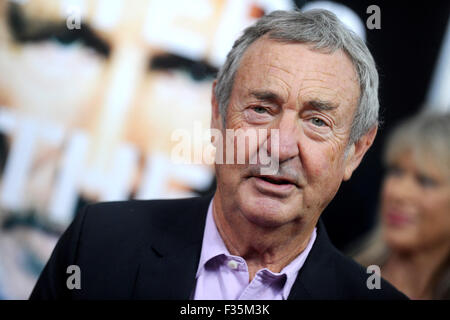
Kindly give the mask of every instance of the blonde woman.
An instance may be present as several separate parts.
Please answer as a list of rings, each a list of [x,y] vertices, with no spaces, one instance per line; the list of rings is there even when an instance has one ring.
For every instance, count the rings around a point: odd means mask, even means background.
[[[395,129],[388,141],[384,159],[388,169],[382,186],[379,226],[366,244],[364,249],[354,256],[363,265],[379,265],[381,269],[381,276],[390,282],[412,299],[450,299],[450,114],[428,114],[420,115],[408,120]]]

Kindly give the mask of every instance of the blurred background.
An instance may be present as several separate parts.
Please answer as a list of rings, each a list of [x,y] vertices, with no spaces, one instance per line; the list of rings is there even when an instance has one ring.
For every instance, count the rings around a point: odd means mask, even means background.
[[[244,28],[266,13],[279,9],[322,7],[333,11],[351,28],[366,40],[379,69],[382,126],[374,145],[350,181],[343,184],[336,197],[323,214],[330,238],[339,249],[347,252],[369,233],[376,223],[380,188],[384,171],[381,156],[386,134],[401,120],[424,109],[450,110],[450,1],[413,2],[364,1],[214,0],[183,1],[179,0],[0,0],[0,299],[23,299],[27,298],[61,234],[83,204],[100,201],[181,197],[203,194],[215,189],[214,170],[207,164],[186,165],[171,161],[171,151],[177,143],[172,136],[174,130],[183,129],[192,132],[194,123],[209,128],[211,84],[233,42]],[[379,28],[367,28],[367,21],[376,11],[366,11],[373,4],[379,8]],[[206,149],[205,137],[194,135],[193,146]]]

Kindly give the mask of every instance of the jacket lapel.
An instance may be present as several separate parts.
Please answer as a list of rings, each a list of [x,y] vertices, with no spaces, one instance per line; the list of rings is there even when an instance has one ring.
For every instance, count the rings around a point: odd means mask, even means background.
[[[332,254],[336,250],[331,243],[326,232],[323,222],[319,219],[317,226],[317,236],[314,244],[303,266],[299,272],[296,281],[295,281],[288,298],[289,300],[328,299],[334,299],[338,298],[338,294],[336,278],[336,271]]]
[[[204,197],[177,201],[165,212],[164,222],[157,228],[150,230],[153,234],[152,239],[144,248],[138,273],[136,278],[133,299],[189,299],[194,289],[198,264],[200,258],[201,248],[207,211],[213,194]]]
[[[152,228],[148,231],[153,234],[152,239],[144,245],[141,261],[135,282],[133,299],[155,299],[159,300],[168,299],[185,300],[190,299],[195,286],[197,268],[200,256],[207,211],[213,194],[199,198],[195,198],[174,203],[164,214],[167,219],[157,228]],[[331,254],[336,250],[329,239],[322,221],[319,219],[317,227],[317,238],[292,288],[288,300],[319,299],[337,299],[338,295],[334,262]]]

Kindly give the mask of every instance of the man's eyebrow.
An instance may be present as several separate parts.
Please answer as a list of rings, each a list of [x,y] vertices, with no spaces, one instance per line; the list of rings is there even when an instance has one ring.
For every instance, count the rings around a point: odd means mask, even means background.
[[[27,17],[19,4],[10,2],[7,11],[7,22],[12,36],[15,41],[24,43],[27,42],[38,42],[53,39],[57,40],[63,44],[70,44],[76,41],[80,41],[85,45],[95,50],[100,54],[106,57],[110,54],[110,46],[93,31],[88,24],[82,24],[80,29],[69,30],[66,25],[64,19],[42,19]]]
[[[339,104],[330,101],[322,100],[314,99],[316,100],[308,100],[306,104],[314,109],[318,110],[319,111],[331,111],[337,109],[339,106]]]
[[[252,90],[251,92],[250,90],[250,95],[260,100],[278,103],[282,103],[284,99],[281,96],[274,92],[266,90],[261,90],[263,91],[257,90]]]

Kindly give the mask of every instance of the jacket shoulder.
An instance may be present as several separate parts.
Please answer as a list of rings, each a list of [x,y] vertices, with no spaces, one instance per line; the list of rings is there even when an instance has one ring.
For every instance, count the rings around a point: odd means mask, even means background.
[[[87,236],[90,232],[101,232],[106,236],[114,232],[118,236],[122,233],[128,234],[131,231],[145,230],[149,227],[157,228],[178,220],[187,207],[194,205],[198,198],[187,198],[185,199],[151,200],[136,200],[109,202],[103,202],[87,205],[84,211],[85,216],[84,219],[83,236]]]
[[[408,299],[405,295],[380,276],[379,278],[372,269],[367,269],[342,253],[336,249],[334,251],[335,268],[338,281],[338,291],[341,291],[342,296],[346,299],[377,300],[400,300]]]
[[[131,296],[142,255],[154,240],[159,238],[174,226],[184,225],[185,230],[187,225],[186,221],[198,221],[192,216],[196,214],[202,217],[199,208],[203,208],[208,199],[194,198],[186,199],[156,200],[134,200],[130,201],[97,203],[85,206],[77,215],[70,225],[60,238],[31,295],[30,299],[91,299],[100,298],[125,299]],[[66,285],[67,277],[67,268],[72,265],[77,265],[81,271],[81,290],[68,290]]]
[[[129,259],[136,260],[138,256],[131,256],[135,251],[135,255],[144,247],[155,241],[159,241],[169,230],[173,230],[176,238],[177,229],[185,229],[195,221],[199,220],[193,215],[200,217],[204,213],[196,209],[201,198],[187,198],[185,199],[155,200],[136,200],[117,202],[107,202],[88,205],[84,211],[83,224],[80,234],[77,259],[83,262],[98,260],[101,256],[105,260],[121,263],[127,263],[119,260]]]

